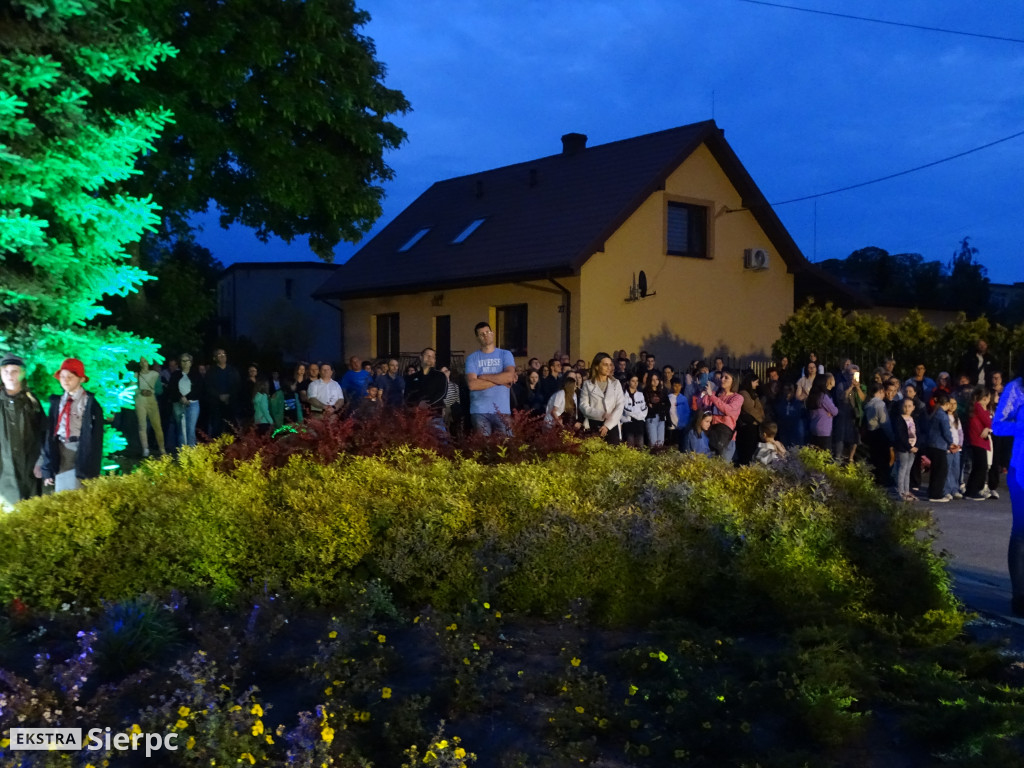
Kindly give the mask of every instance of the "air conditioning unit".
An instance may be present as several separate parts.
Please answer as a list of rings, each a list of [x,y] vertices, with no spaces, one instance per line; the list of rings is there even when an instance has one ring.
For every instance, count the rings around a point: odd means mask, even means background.
[[[744,251],[744,268],[752,270],[766,270],[769,266],[769,254],[767,250],[760,248],[749,248]]]

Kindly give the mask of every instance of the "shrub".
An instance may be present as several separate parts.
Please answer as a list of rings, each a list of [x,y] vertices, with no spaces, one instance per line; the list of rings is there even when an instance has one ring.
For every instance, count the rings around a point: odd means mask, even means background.
[[[72,599],[91,604],[173,589],[211,592],[222,600],[267,589],[286,589],[325,605],[336,601],[349,581],[378,576],[401,603],[456,608],[471,600],[499,599],[510,608],[557,615],[571,599],[582,598],[604,622],[629,623],[670,611],[712,616],[718,621],[805,623],[840,611],[856,622],[887,614],[910,623],[954,606],[940,564],[918,532],[928,525],[927,515],[887,501],[860,469],[836,466],[807,451],[774,472],[759,466],[735,470],[718,461],[671,453],[655,455],[588,441],[573,454],[551,453],[547,459],[498,464],[402,446],[375,456],[326,457],[293,451],[280,467],[259,453],[244,461],[220,444],[183,452],[180,462],[150,460],[131,476],[91,481],[84,491],[31,500],[0,520],[0,545],[8,555],[0,564],[0,598],[48,608]]]

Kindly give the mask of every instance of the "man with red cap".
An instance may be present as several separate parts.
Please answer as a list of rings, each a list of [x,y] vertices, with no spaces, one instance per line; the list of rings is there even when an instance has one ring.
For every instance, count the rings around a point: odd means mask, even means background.
[[[81,360],[71,358],[64,360],[54,377],[59,380],[65,394],[50,396],[49,426],[44,446],[44,455],[42,472],[45,484],[54,485],[57,492],[80,488],[82,479],[99,477],[102,464],[103,412],[94,395],[83,389],[81,385],[88,380]]]

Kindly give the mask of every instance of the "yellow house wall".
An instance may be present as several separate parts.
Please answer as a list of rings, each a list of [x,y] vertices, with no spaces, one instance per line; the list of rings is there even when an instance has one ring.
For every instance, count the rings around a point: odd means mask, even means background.
[[[551,293],[556,287],[544,280],[527,283],[505,283],[486,286],[344,301],[342,305],[345,313],[345,354],[371,358],[376,354],[376,314],[399,312],[399,340],[401,352],[417,353],[426,346],[437,346],[434,317],[446,315],[451,316],[451,347],[453,351],[471,352],[479,348],[472,328],[483,319],[494,325],[494,308],[498,306],[527,303],[527,355],[516,359],[518,363],[525,363],[529,357],[535,356],[545,361],[561,348],[563,315],[558,311],[563,300],[562,293]],[[561,285],[577,295],[579,288],[579,278],[558,279]],[[439,307],[432,304],[438,296],[442,297]],[[574,307],[577,299],[574,294],[572,301]]]
[[[589,359],[599,351],[625,350],[634,353],[643,349],[656,353],[659,362],[685,366],[694,358],[720,354],[731,357],[767,355],[778,336],[778,327],[793,311],[793,277],[751,213],[724,213],[741,207],[741,199],[709,151],[702,145],[668,178],[664,190],[655,193],[606,241],[604,251],[594,254],[581,269],[579,315],[581,356]],[[667,255],[666,222],[668,200],[709,206],[708,237],[709,259]],[[763,248],[769,252],[769,269],[761,271],[743,269],[745,248]],[[650,297],[633,302],[626,301],[634,273],[646,272]]]

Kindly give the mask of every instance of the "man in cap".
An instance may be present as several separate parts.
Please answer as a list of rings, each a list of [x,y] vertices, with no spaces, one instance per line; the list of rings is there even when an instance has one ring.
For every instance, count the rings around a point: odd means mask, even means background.
[[[21,358],[11,353],[0,357],[0,510],[9,511],[17,501],[39,494],[38,481],[41,471],[39,463],[45,427],[45,419],[40,401],[23,385],[25,374],[25,365]]]
[[[88,380],[81,360],[70,358],[64,361],[54,376],[60,383],[65,394],[50,396],[49,426],[44,444],[42,474],[45,484],[54,486],[56,492],[79,489],[83,479],[99,477],[102,465],[103,425],[103,412],[94,395],[83,389],[82,384]]]

